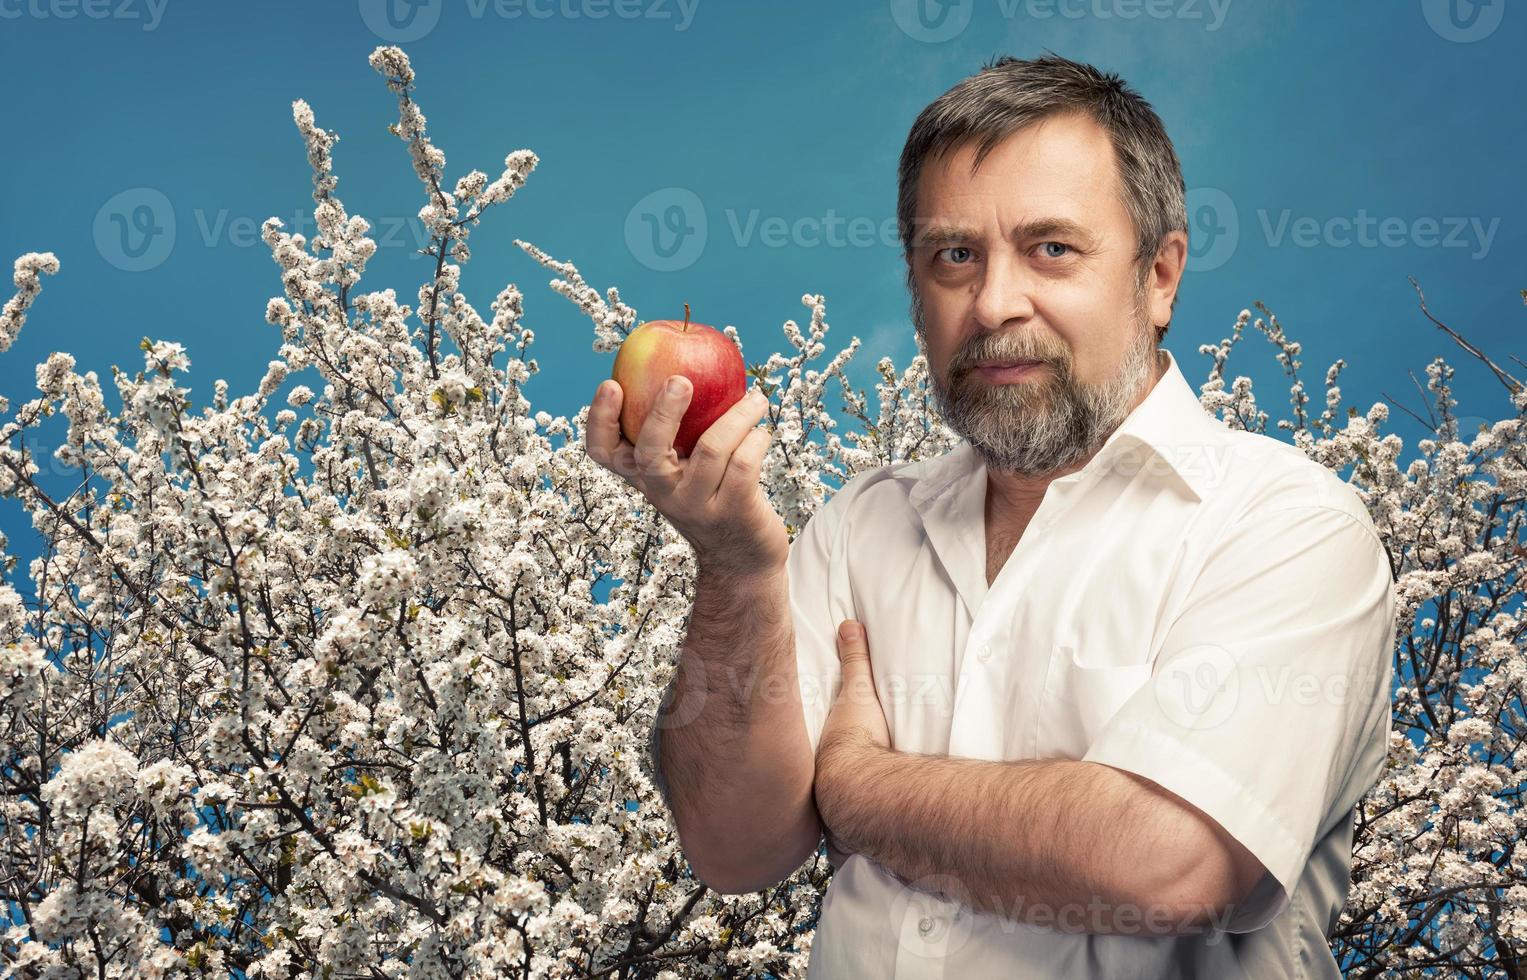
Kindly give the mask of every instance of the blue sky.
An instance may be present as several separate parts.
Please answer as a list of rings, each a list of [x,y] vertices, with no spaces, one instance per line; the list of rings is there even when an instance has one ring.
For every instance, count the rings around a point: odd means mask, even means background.
[[[195,4],[179,0],[0,0],[0,68],[12,98],[12,134],[0,190],[0,258],[49,249],[62,259],[18,341],[0,360],[0,390],[16,405],[33,393],[33,367],[55,349],[75,353],[80,371],[141,368],[141,337],[181,341],[190,352],[192,400],[204,405],[218,377],[236,394],[253,389],[280,340],[262,313],[280,278],[256,230],[267,215],[310,228],[310,174],[289,104],[302,97],[340,141],[334,150],[339,197],[373,222],[382,247],[363,288],[395,287],[410,302],[428,269],[410,250],[422,196],[402,143],[386,131],[397,106],[365,58],[378,43],[401,42],[418,72],[418,97],[452,180],[474,166],[496,176],[508,151],[528,146],[542,161],[525,188],[475,230],[463,287],[482,313],[506,281],[520,284],[542,372],[526,387],[535,408],[570,417],[609,373],[613,355],[593,353],[590,323],[545,285],[550,275],[511,243],[521,237],[575,263],[596,288],[616,285],[643,320],[679,316],[688,301],[698,322],[738,327],[749,362],[784,348],[783,320],[808,321],[802,293],[827,296],[828,357],[857,335],[865,345],[848,372],[857,387],[871,389],[880,355],[904,367],[915,351],[894,228],[895,166],[907,131],[920,108],[995,55],[1055,52],[1120,72],[1158,108],[1182,159],[1195,221],[1195,254],[1166,343],[1196,385],[1210,366],[1196,346],[1225,337],[1239,310],[1264,300],[1304,348],[1302,372],[1318,406],[1325,367],[1344,356],[1344,395],[1363,409],[1387,393],[1420,410],[1409,375],[1440,353],[1457,366],[1461,415],[1500,417],[1504,390],[1420,314],[1408,275],[1418,277],[1433,311],[1508,368],[1527,314],[1527,210],[1519,178],[1527,130],[1518,56],[1527,40],[1527,11],[1473,0],[1352,0],[1347,3],[1233,0],[1014,0],[722,3],[712,0],[388,0]],[[1267,342],[1253,334],[1230,360],[1231,373],[1252,375],[1269,410],[1286,408],[1286,386]],[[14,553],[33,554],[26,517],[9,501],[0,516]],[[652,235],[674,217],[705,236]],[[1413,444],[1418,429],[1396,410],[1392,427]]]

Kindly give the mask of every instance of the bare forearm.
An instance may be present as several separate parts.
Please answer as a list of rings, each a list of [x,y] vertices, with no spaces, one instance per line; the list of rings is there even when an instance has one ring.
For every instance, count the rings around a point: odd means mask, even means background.
[[[830,833],[843,847],[864,853],[911,886],[1006,918],[1069,932],[1118,932],[1136,934],[1179,934],[1226,921],[1228,913],[1195,903],[1194,884],[1162,870],[1193,867],[1200,831],[1165,802],[1140,790],[1133,777],[1101,764],[1064,760],[1001,762],[905,753],[868,745],[852,754],[853,772],[830,782],[840,788],[819,802]]]
[[[782,879],[814,851],[822,833],[812,793],[814,765],[800,701],[786,573],[783,568],[751,576],[723,575],[701,567],[681,657],[658,719],[661,775],[687,857],[706,883],[726,892],[754,890]]]

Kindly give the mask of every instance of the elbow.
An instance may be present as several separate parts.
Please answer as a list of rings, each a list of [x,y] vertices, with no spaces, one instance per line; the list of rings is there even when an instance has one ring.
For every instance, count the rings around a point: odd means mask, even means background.
[[[725,872],[707,870],[703,871],[691,864],[696,879],[718,895],[727,896],[743,895],[761,891],[778,883],[777,881],[760,881],[756,875],[750,876],[733,871]]]
[[[782,874],[772,870],[757,869],[724,868],[711,865],[697,865],[691,860],[690,865],[695,878],[712,891],[723,896],[745,895],[765,890],[780,883],[789,875],[789,871]]]
[[[681,847],[695,879],[711,890],[721,895],[742,895],[765,888],[771,883],[758,881],[759,875],[756,869],[747,868],[738,860],[736,854],[726,852],[733,849],[711,848],[694,848],[684,845],[681,834]]]
[[[727,896],[749,894],[772,888],[785,880],[820,850],[822,831],[813,809],[811,816],[799,832],[789,839],[780,841],[755,854],[740,853],[734,842],[731,846],[706,848],[693,852],[686,846],[684,852],[695,878],[718,894]]]
[[[1179,869],[1175,879],[1157,892],[1172,913],[1173,934],[1197,934],[1213,930],[1222,930],[1240,910],[1266,872],[1265,867],[1239,843],[1225,836],[1211,835],[1197,856],[1187,867]]]

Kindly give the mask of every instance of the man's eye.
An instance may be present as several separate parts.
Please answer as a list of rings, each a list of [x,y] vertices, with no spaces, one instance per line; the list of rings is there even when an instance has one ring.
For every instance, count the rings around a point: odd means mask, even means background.
[[[971,250],[967,247],[959,246],[955,246],[939,250],[939,255],[945,252],[954,253],[964,253],[968,256]],[[957,261],[953,264],[966,264],[963,262]]]
[[[1060,252],[1050,251],[1051,249],[1070,250],[1070,246],[1059,242],[1043,242],[1040,247],[1045,250],[1046,257],[1055,258],[1060,258],[1065,257],[1065,252]]]

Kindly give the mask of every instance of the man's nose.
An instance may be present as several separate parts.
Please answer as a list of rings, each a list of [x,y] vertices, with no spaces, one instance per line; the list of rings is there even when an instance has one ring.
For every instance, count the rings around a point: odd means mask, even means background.
[[[987,262],[973,305],[973,317],[985,329],[1000,329],[1015,320],[1024,321],[1034,315],[1033,294],[1035,279],[1018,254],[999,249]]]

